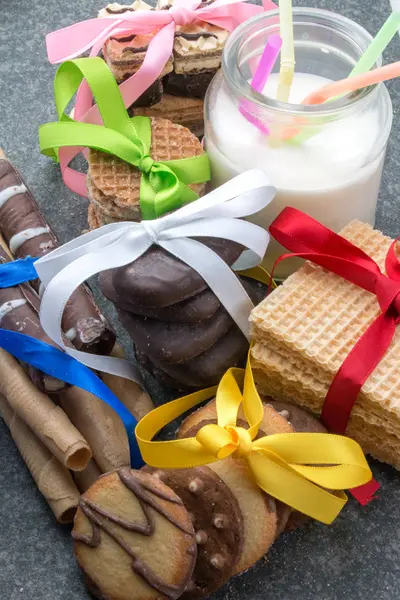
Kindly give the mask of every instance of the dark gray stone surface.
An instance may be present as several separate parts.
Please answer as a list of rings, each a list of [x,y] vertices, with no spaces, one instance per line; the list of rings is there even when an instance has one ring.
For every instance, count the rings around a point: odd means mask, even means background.
[[[293,600],[332,600],[373,598],[377,600],[397,600],[400,574],[400,482],[398,473],[392,468],[374,463],[373,470],[382,487],[379,498],[364,510],[351,501],[332,527],[311,522],[298,532],[282,536],[274,546],[266,559],[243,576],[235,579],[215,596],[215,600]],[[44,46],[45,33],[96,14],[102,4],[101,0],[51,0],[0,0],[0,145],[24,175],[62,241],[66,241],[81,232],[86,226],[86,201],[72,195],[62,183],[58,167],[39,154],[37,137],[37,125],[55,119],[52,89],[54,69],[47,63]],[[82,582],[73,557],[69,528],[57,525],[51,512],[37,490],[4,425],[0,420],[0,598],[6,600],[83,600],[89,597]],[[400,232],[399,206],[400,182],[399,177],[400,83],[400,78],[388,85],[394,102],[395,120],[389,146],[376,223],[385,233],[395,236]],[[372,33],[376,33],[390,11],[388,0],[294,0],[297,5],[311,5],[340,12],[364,25]],[[399,42],[397,38],[385,56],[386,63],[399,59]]]

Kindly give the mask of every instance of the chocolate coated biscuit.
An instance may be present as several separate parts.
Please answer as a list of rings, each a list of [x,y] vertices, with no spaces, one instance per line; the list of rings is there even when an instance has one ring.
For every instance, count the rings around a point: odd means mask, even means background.
[[[149,250],[135,261],[123,267],[102,272],[100,276],[100,286],[103,294],[112,287],[118,296],[127,298],[141,306],[160,307],[168,306],[187,299],[207,289],[207,284],[197,272],[174,256],[157,246],[152,246]],[[202,242],[222,258],[228,265],[232,265],[239,257],[243,250],[239,244],[225,240],[214,238],[203,238]],[[111,284],[108,280],[103,287],[103,282],[111,277]]]
[[[117,309],[121,309],[142,316],[157,320],[175,323],[196,323],[200,321],[211,319],[215,315],[221,304],[216,295],[208,288],[202,292],[188,299],[169,306],[159,307],[153,307],[143,306],[133,303],[131,299],[122,296],[118,294],[113,286],[111,277],[106,277],[102,279],[102,291],[105,296],[115,304]],[[255,305],[259,303],[265,297],[266,293],[265,286],[255,281],[239,275],[240,281]]]
[[[184,600],[196,600],[200,598],[206,598],[224,584],[232,574],[241,556],[244,540],[244,531],[243,518],[237,499],[229,488],[208,466],[186,469],[173,469],[155,470],[146,468],[172,489],[181,499],[192,518],[197,546],[197,558],[193,575],[186,592],[180,597]]]
[[[186,362],[178,364],[171,364],[161,361],[148,358],[154,366],[166,373],[171,378],[177,382],[175,388],[181,389],[182,384],[190,388],[206,387],[217,384],[227,369],[238,364],[245,356],[248,349],[248,344],[247,340],[243,334],[236,326],[232,326],[228,332],[207,351]]]
[[[224,309],[220,307],[214,316],[210,319],[196,323],[171,323],[138,316],[126,311],[118,310],[118,318],[136,345],[153,360],[170,364],[185,363],[206,351],[225,335],[232,326],[232,319]]]

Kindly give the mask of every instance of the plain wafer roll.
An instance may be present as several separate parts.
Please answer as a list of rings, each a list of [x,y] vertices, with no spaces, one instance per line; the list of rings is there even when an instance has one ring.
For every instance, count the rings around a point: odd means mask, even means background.
[[[80,500],[80,494],[68,469],[59,462],[41,442],[24,422],[17,417],[4,397],[0,395],[0,413],[10,430],[11,435],[39,490],[47,501],[57,520],[61,523],[72,523]]]
[[[59,393],[59,402],[72,422],[84,436],[90,447],[94,458],[100,470],[104,473],[130,464],[130,457],[128,441],[125,429],[119,417],[111,407],[94,395],[78,387],[71,387]]]
[[[137,383],[127,379],[106,373],[102,373],[102,378],[104,382],[126,407],[134,416],[138,421],[155,408],[153,403],[148,393],[143,390]],[[117,343],[111,353],[111,356],[119,358],[125,358],[124,352],[120,346]]]
[[[0,393],[4,395],[11,408],[32,430],[55,457],[66,467],[73,470],[81,470],[85,468],[91,457],[91,451],[89,445],[61,408],[53,403],[48,396],[39,391],[33,384],[17,361],[9,354],[0,348]]]
[[[72,472],[73,478],[79,490],[82,494],[86,492],[97,480],[102,474],[102,473],[93,458],[89,462],[87,466],[84,470],[77,472]]]

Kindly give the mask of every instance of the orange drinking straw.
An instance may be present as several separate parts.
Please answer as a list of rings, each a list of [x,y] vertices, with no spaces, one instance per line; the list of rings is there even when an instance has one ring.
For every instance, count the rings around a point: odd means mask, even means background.
[[[333,82],[308,95],[301,104],[319,104],[337,96],[345,95],[362,88],[370,86],[388,80],[393,79],[400,76],[400,61],[399,61],[370,71],[338,81]]]

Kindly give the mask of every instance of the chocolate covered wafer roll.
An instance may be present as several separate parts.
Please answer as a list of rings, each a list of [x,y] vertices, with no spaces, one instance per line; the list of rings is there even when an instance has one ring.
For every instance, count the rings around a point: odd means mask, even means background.
[[[43,216],[34,198],[16,170],[0,150],[0,232],[4,237],[13,255],[17,258],[23,258],[28,256],[41,257],[59,246],[58,240]],[[115,335],[96,305],[89,289],[85,286],[80,286],[71,297],[64,312],[62,326],[66,336],[77,349],[96,353],[107,354],[112,350],[115,339]]]
[[[52,340],[46,335],[41,326],[38,312],[39,310],[40,300],[37,294],[29,284],[21,284],[16,286],[5,288],[0,288],[0,327],[12,331],[22,333],[51,345],[55,346]],[[65,382],[55,379],[28,365],[27,370],[32,381],[38,389],[47,393],[51,393],[59,391],[66,386]],[[11,260],[0,238],[0,264],[8,263]]]

